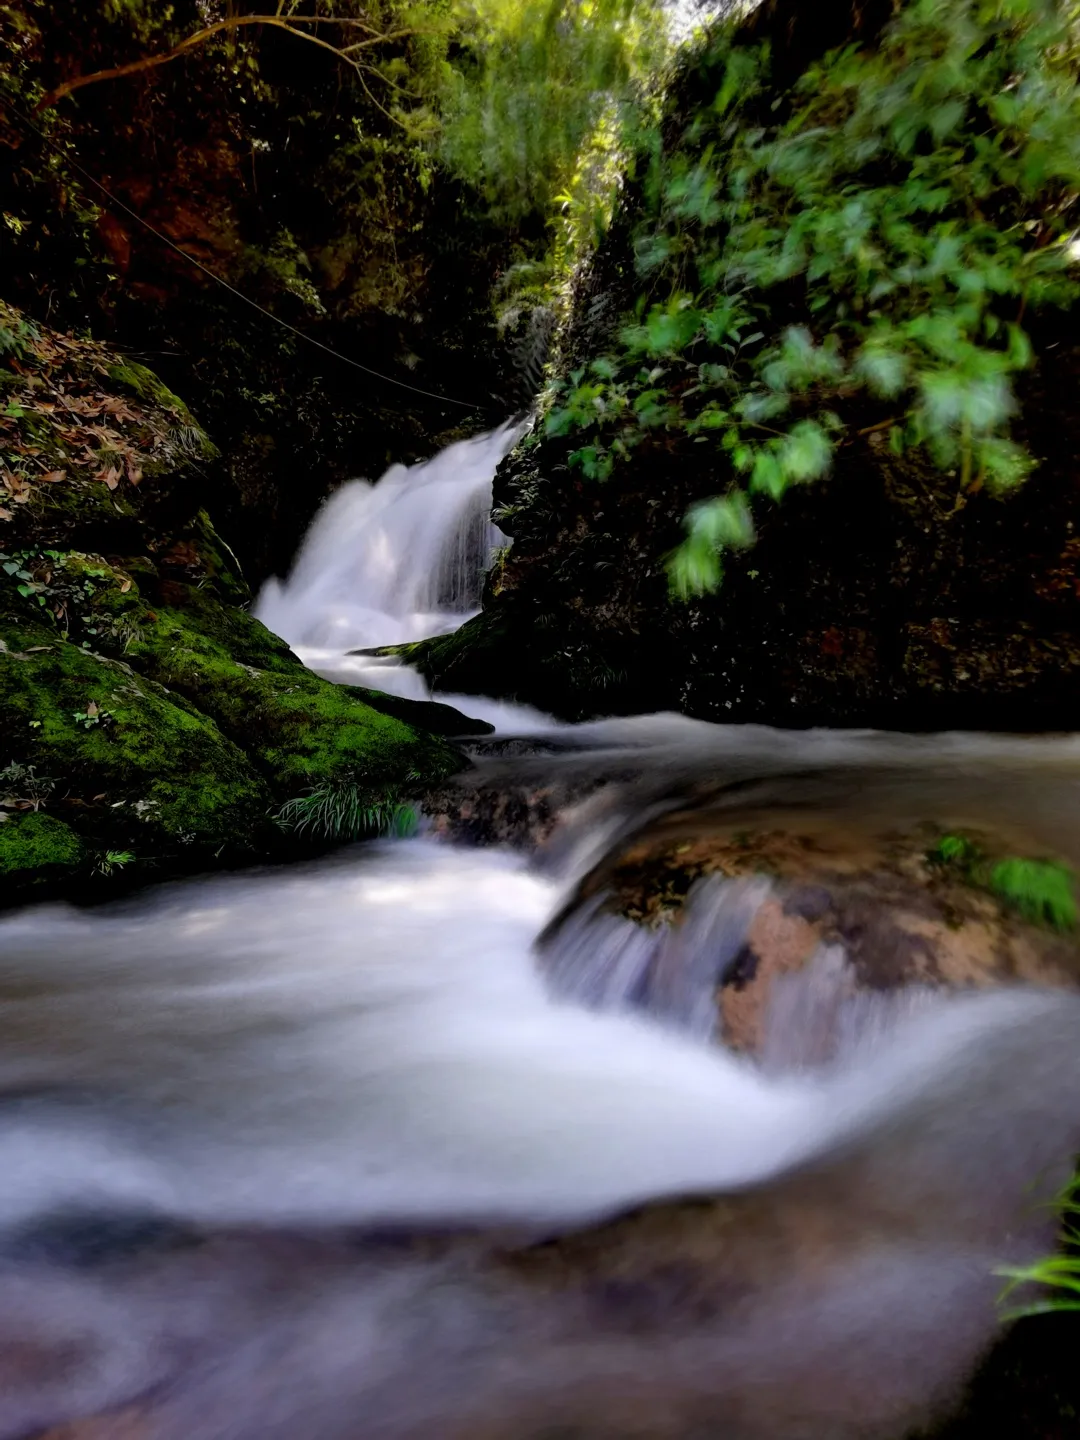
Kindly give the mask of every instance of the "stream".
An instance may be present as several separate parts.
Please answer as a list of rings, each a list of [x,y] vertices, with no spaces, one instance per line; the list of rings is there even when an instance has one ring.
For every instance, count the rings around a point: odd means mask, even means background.
[[[8,1301],[0,1314],[0,1440],[15,1440],[91,1414],[125,1414],[148,1440],[518,1440],[616,1436],[703,1440],[897,1440],[947,1412],[999,1331],[1000,1266],[1030,1263],[1054,1244],[1053,1197],[1080,1149],[1080,1007],[1071,939],[1031,934],[925,866],[934,835],[970,831],[1009,851],[1080,863],[1080,739],[723,728],[668,714],[564,726],[525,707],[438,694],[497,727],[468,744],[473,768],[429,805],[418,837],[359,846],[310,865],[179,883],[94,912],[49,905],[0,918],[0,1258]],[[489,520],[492,472],[515,434],[508,428],[370,484],[352,481],[320,513],[288,579],[266,585],[256,613],[322,676],[426,698],[422,677],[394,658],[352,653],[450,631],[479,607],[483,568],[502,539]],[[988,957],[971,971],[956,937],[979,934]]]

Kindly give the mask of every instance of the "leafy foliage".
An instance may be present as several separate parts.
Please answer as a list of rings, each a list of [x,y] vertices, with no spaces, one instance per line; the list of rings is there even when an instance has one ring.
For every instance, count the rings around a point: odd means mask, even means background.
[[[688,125],[675,112],[640,138],[636,154],[644,201],[634,245],[640,293],[614,351],[552,387],[545,420],[548,435],[582,434],[572,460],[588,478],[602,480],[641,443],[676,431],[724,452],[732,485],[727,500],[697,507],[687,518],[688,539],[673,561],[673,583],[683,595],[714,588],[722,574],[718,550],[749,540],[745,495],[779,500],[790,487],[826,477],[839,447],[870,431],[885,431],[895,453],[919,446],[955,481],[961,498],[983,486],[1002,494],[1022,481],[1035,462],[1010,435],[1015,376],[1033,361],[1024,318],[1040,306],[1066,306],[1080,294],[1070,251],[1080,179],[1080,103],[1072,8],[1049,0],[907,0],[875,51],[849,46],[811,67],[790,96],[773,92],[768,49],[735,46],[721,27],[700,55],[700,72],[714,87],[712,103],[695,106]]]
[[[663,52],[661,6],[650,0],[488,0],[477,6],[447,76],[439,154],[451,170],[470,181],[502,216],[519,218],[532,210],[547,214],[553,202],[571,203],[570,189],[584,154],[598,127],[610,127],[610,111],[628,104],[654,71]]]
[[[275,818],[280,828],[301,835],[307,833],[317,839],[344,842],[377,836],[406,837],[414,833],[418,822],[414,807],[387,798],[373,800],[370,791],[355,783],[339,783],[316,787],[306,794],[288,801],[279,809]]]
[[[56,780],[46,776],[39,776],[36,772],[36,766],[12,761],[0,773],[0,810],[6,809],[39,811],[52,794],[56,787]]]

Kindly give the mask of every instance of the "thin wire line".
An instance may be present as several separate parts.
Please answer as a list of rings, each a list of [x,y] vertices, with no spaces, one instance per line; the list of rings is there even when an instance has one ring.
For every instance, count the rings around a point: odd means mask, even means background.
[[[466,402],[418,387],[384,374],[344,355],[274,314],[229,283],[157,229],[144,218],[108,190],[106,186],[83,168],[4,97],[0,96],[0,102],[70,166],[94,186],[114,205],[123,211],[164,244],[244,303],[302,340],[361,372],[401,389],[473,412],[483,411],[491,407]]]

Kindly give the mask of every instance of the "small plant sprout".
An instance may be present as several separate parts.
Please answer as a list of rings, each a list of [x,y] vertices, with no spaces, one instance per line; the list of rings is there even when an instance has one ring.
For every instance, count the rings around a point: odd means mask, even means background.
[[[111,711],[101,707],[94,701],[90,701],[87,705],[85,710],[72,712],[72,716],[76,724],[88,730],[98,726],[104,726],[112,722],[115,718]]]
[[[94,868],[94,872],[108,878],[115,870],[123,868],[136,860],[135,853],[124,850],[120,851],[110,850],[102,853],[98,858]]]

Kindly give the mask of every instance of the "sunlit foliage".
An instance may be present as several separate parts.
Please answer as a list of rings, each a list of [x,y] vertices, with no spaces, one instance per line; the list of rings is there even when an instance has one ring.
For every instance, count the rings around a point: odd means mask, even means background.
[[[664,53],[662,7],[650,0],[478,0],[454,58],[446,94],[439,154],[451,168],[471,181],[495,209],[510,216],[548,207],[561,193],[564,204],[590,140],[601,125],[645,87]]]

